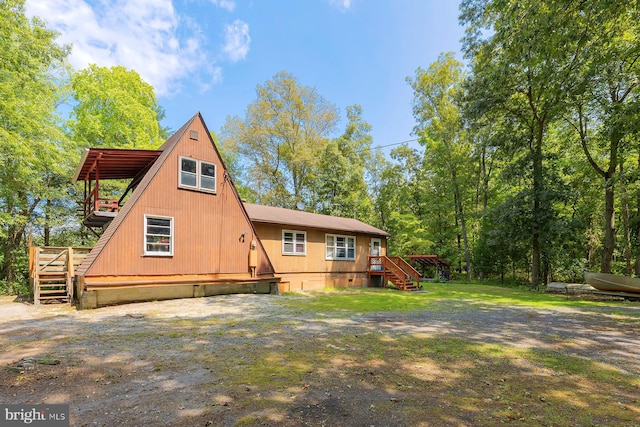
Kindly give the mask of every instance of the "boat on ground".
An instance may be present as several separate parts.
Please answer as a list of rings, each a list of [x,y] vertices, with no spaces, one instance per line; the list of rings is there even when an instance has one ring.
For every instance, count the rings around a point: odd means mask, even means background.
[[[605,273],[594,273],[585,271],[584,276],[586,283],[601,291],[610,292],[640,293],[640,278],[634,278],[620,275]]]

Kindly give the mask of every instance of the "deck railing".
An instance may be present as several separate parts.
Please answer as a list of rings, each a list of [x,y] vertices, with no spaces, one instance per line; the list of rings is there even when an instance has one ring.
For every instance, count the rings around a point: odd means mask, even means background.
[[[74,299],[73,279],[76,269],[82,262],[90,251],[90,248],[72,247],[32,247],[28,248],[30,256],[29,261],[30,282],[31,280],[33,298],[36,305],[46,300],[65,300],[70,302]]]
[[[89,193],[85,200],[83,202],[83,206],[84,218],[87,218],[93,212],[118,212],[119,204],[117,199],[112,199],[101,197],[100,198],[98,193],[99,187],[95,186]]]

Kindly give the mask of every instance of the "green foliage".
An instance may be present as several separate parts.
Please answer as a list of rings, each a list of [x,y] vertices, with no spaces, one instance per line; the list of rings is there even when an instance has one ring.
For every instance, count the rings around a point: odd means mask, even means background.
[[[368,188],[365,178],[365,171],[372,163],[371,146],[372,138],[370,134],[371,126],[362,119],[362,107],[357,105],[347,107],[347,116],[348,122],[343,135],[329,142],[322,153],[311,183],[310,197],[314,212],[344,217],[355,217],[365,222],[372,222],[373,203],[368,193]]]
[[[157,102],[153,87],[142,80],[138,73],[120,66],[108,68],[91,65],[86,69],[76,72],[71,79],[72,95],[76,102],[67,125],[74,141],[81,147],[97,147],[143,149],[156,149],[166,137],[166,133],[159,123],[165,114]]]
[[[242,163],[246,170],[245,182],[251,182],[260,203],[276,206],[294,208],[297,202],[303,201],[307,204],[311,203],[312,182],[319,162],[329,143],[329,136],[338,122],[338,114],[336,108],[320,95],[314,88],[300,85],[297,79],[283,70],[263,85],[257,85],[257,99],[247,107],[245,120],[235,117],[228,117],[220,135],[223,145],[242,155]]]
[[[0,76],[0,168],[0,247],[3,253],[0,278],[11,286],[24,280],[20,261],[24,248],[26,227],[38,214],[38,210],[41,200],[60,197],[61,191],[59,184],[63,179],[66,140],[61,128],[56,108],[64,95],[60,80],[64,77],[66,70],[64,63],[69,48],[58,46],[54,41],[56,34],[46,29],[40,19],[28,20],[24,13],[24,1],[16,0],[0,2]]]
[[[417,123],[413,131],[421,137],[420,142],[425,148],[423,166],[430,172],[428,179],[434,183],[433,187],[440,193],[446,193],[450,197],[439,197],[431,198],[432,203],[443,203],[441,210],[449,210],[454,222],[448,224],[448,228],[456,230],[457,242],[452,241],[456,246],[454,251],[456,264],[463,266],[469,279],[472,267],[470,252],[467,209],[471,201],[476,182],[478,169],[474,168],[472,142],[463,128],[463,123],[459,105],[460,95],[464,76],[462,64],[455,60],[453,53],[443,54],[426,70],[417,69],[415,79],[407,79],[414,91],[413,113]],[[427,221],[435,217],[427,216]]]
[[[27,287],[27,226],[31,225],[34,244],[51,244],[69,245],[89,243],[80,231],[76,215],[75,188],[70,188],[70,182],[82,149],[90,145],[130,148],[155,148],[166,135],[159,123],[163,113],[156,101],[152,87],[141,80],[137,73],[118,67],[107,69],[94,66],[74,74],[65,63],[70,47],[55,44],[56,33],[47,29],[40,19],[28,20],[24,13],[24,0],[0,1],[0,76],[0,170],[0,276],[4,292],[24,293]],[[65,128],[57,109],[70,96],[74,98],[72,117]]]
[[[631,112],[638,79],[638,58],[637,4],[605,1],[560,3],[551,1],[510,2],[465,0],[461,4],[461,22],[466,25],[465,53],[470,59],[472,73],[465,85],[464,117],[474,130],[487,125],[487,117],[505,129],[493,138],[491,144],[512,155],[502,178],[513,181],[511,194],[521,194],[520,200],[528,205],[529,219],[519,231],[523,235],[528,232],[531,244],[531,278],[534,284],[547,280],[556,273],[572,278],[580,265],[593,265],[594,239],[600,231],[604,231],[601,265],[603,271],[610,269],[615,240],[614,215],[614,187],[620,156],[638,125]],[[605,179],[604,204],[594,203],[590,192],[576,178],[584,175],[588,164]],[[594,227],[597,206],[604,210],[604,225]],[[495,230],[488,230],[477,250],[484,254],[488,237]],[[631,265],[631,236],[627,230],[627,265]],[[625,229],[630,230],[630,215],[624,215]],[[589,197],[590,208],[586,208],[583,197]],[[482,226],[495,227],[486,222]]]

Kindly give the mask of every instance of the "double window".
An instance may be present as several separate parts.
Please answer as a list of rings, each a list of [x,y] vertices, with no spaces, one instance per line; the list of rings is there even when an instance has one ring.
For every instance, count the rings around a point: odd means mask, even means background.
[[[356,248],[355,237],[338,235],[326,234],[326,260],[355,260]]]
[[[282,233],[282,255],[306,255],[306,232],[299,231],[283,230]]]
[[[180,166],[179,175],[179,187],[214,193],[216,192],[216,168],[215,164],[186,157],[180,157],[179,162]]]
[[[173,256],[173,217],[167,217],[144,215],[144,238],[145,240],[144,255],[165,256]]]

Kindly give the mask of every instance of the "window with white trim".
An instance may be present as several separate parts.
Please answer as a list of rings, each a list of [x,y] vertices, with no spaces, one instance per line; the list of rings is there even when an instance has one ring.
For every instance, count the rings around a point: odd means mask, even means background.
[[[202,161],[200,161],[200,190],[205,191],[216,192],[216,168],[215,164]]]
[[[282,255],[297,255],[302,256],[306,255],[306,232],[300,231],[282,230]]]
[[[163,256],[173,256],[173,217],[168,217],[145,215],[144,218],[144,239],[145,243],[144,250],[144,255]]]
[[[186,157],[179,157],[179,187],[214,193],[216,192],[216,165],[212,163],[193,159]]]
[[[326,260],[355,260],[355,248],[356,246],[355,237],[349,236],[326,234]]]

